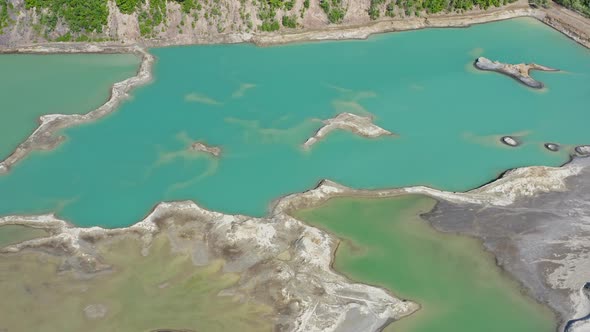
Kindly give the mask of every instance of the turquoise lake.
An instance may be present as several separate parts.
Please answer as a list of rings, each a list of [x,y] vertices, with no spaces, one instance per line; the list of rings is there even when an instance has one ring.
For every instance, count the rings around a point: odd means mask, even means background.
[[[311,43],[261,48],[247,44],[161,48],[150,50],[158,58],[154,70],[155,82],[137,89],[118,111],[95,123],[64,130],[68,140],[55,151],[34,153],[0,178],[0,215],[54,212],[77,225],[115,227],[130,225],[143,218],[158,201],[191,199],[208,209],[259,216],[266,214],[270,202],[283,195],[309,189],[324,177],[357,188],[378,188],[423,185],[454,191],[468,190],[488,182],[506,169],[530,165],[559,165],[567,161],[570,145],[590,143],[587,125],[590,118],[590,52],[555,31],[532,19],[518,19],[459,29],[434,29],[379,35],[366,40]],[[375,140],[361,138],[346,132],[335,132],[306,152],[300,145],[322,125],[317,120],[331,118],[341,112],[374,115],[376,124],[399,135]],[[478,55],[509,63],[534,62],[564,70],[558,73],[533,72],[533,76],[546,84],[546,90],[532,90],[503,75],[475,70],[471,64]],[[194,139],[222,147],[222,155],[218,160],[186,150]],[[499,135],[518,135],[525,144],[511,149],[498,143]],[[560,153],[547,152],[541,145],[549,141],[566,145]],[[12,92],[26,98],[27,90],[14,88]],[[0,55],[0,63],[15,61]]]

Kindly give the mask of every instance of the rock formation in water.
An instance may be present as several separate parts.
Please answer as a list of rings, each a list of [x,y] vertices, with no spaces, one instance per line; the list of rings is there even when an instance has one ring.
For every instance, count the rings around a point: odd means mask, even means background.
[[[481,70],[489,71],[493,71],[507,75],[532,88],[540,89],[544,87],[543,83],[533,79],[530,75],[530,70],[551,71],[560,71],[557,69],[547,67],[532,63],[533,64],[508,64],[492,61],[484,57],[478,57],[474,63],[475,67]]]
[[[499,140],[506,145],[513,147],[520,145],[519,141],[515,138],[510,136],[504,136]]]
[[[560,148],[559,144],[555,143],[545,143],[544,146],[547,150],[554,152],[560,151],[559,150]]]
[[[372,118],[360,116],[350,113],[339,113],[336,117],[329,119],[323,121],[323,126],[311,137],[303,144],[303,148],[308,149],[326,136],[331,132],[338,129],[348,131],[360,136],[368,138],[377,138],[383,136],[390,136],[394,134],[374,124]]]
[[[190,147],[190,150],[209,154],[215,157],[219,157],[221,154],[221,148],[213,146],[210,146],[203,142],[199,141],[192,143]]]
[[[62,271],[72,270],[83,278],[95,278],[111,271],[109,262],[100,257],[95,249],[101,241],[126,241],[130,237],[142,239],[144,246],[143,253],[148,254],[153,239],[162,233],[169,239],[174,252],[191,255],[194,266],[206,266],[219,259],[224,261],[222,272],[240,274],[241,278],[236,284],[225,289],[218,296],[235,296],[268,305],[275,309],[271,316],[276,329],[282,331],[378,331],[390,322],[410,314],[418,309],[418,304],[397,299],[382,289],[352,282],[332,271],[331,264],[337,241],[334,237],[318,229],[307,226],[297,220],[278,210],[269,218],[253,218],[237,215],[227,215],[203,209],[191,202],[160,203],[147,218],[137,224],[125,229],[75,228],[51,215],[25,217],[19,216],[0,218],[0,226],[14,224],[46,229],[52,235],[5,247],[0,250],[0,255],[15,255],[37,253],[49,254],[63,259]],[[102,304],[102,308],[79,308],[89,314],[97,317],[111,309]]]

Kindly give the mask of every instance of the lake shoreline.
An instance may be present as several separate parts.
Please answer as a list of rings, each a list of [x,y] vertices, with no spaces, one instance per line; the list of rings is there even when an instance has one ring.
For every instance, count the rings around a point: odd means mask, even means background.
[[[321,230],[302,221],[293,218],[292,213],[298,210],[316,207],[335,197],[379,198],[388,198],[409,195],[424,195],[437,201],[434,208],[441,202],[449,202],[461,204],[472,204],[501,207],[510,205],[520,199],[546,193],[567,191],[566,180],[577,175],[589,166],[586,158],[573,158],[562,167],[533,166],[513,169],[504,173],[497,179],[479,188],[465,192],[449,192],[421,186],[371,190],[353,189],[328,180],[323,180],[312,189],[302,192],[283,196],[272,203],[269,212],[264,219],[285,220],[294,219],[308,227]],[[219,218],[220,213],[204,209],[191,201],[160,202],[140,221],[128,227],[110,229],[99,227],[78,227],[51,214],[41,215],[15,215],[0,217],[0,226],[17,225],[46,230],[49,236],[26,241],[3,248],[0,253],[16,254],[24,250],[49,247],[67,248],[73,257],[86,257],[83,243],[90,238],[101,238],[114,235],[139,234],[146,242],[147,248],[154,235],[160,231],[159,223],[154,221],[166,210],[168,214],[181,216],[189,209],[196,209],[203,217],[197,222],[212,222]],[[496,261],[498,268],[520,284],[527,296],[547,306],[556,314],[560,331],[567,322],[576,317],[566,317],[533,294],[527,286],[526,282],[517,277]],[[325,251],[329,257],[329,268],[326,272],[342,275],[333,269],[334,260],[337,244]],[[226,215],[241,220],[249,217],[241,215]],[[496,253],[482,245],[483,249],[496,257]],[[368,284],[373,286],[391,294],[391,290]],[[426,220],[436,231],[442,231]],[[331,237],[336,241],[333,234],[326,232],[327,236]],[[469,236],[477,239],[482,244],[481,239],[475,236]],[[523,192],[522,187],[526,184],[527,188]],[[502,197],[498,197],[498,192],[503,193]],[[347,275],[342,276],[351,281]],[[393,298],[400,300],[393,294]]]
[[[0,54],[135,54],[143,58],[137,75],[121,82],[115,83],[111,89],[111,96],[104,104],[95,110],[83,115],[48,115],[40,117],[37,129],[6,158],[0,162],[0,176],[9,172],[10,168],[28,155],[33,150],[52,150],[63,141],[63,137],[52,137],[58,130],[84,123],[92,122],[114,111],[123,99],[128,98],[128,93],[136,86],[147,84],[152,78],[152,66],[155,59],[149,52],[147,48],[156,47],[245,43],[251,43],[261,47],[306,42],[336,40],[364,40],[376,34],[436,28],[465,28],[475,25],[524,17],[534,18],[563,34],[586,48],[590,49],[590,20],[574,12],[555,5],[549,9],[537,9],[517,7],[515,9],[505,8],[464,15],[453,15],[378,21],[367,25],[347,27],[337,27],[291,33],[268,33],[255,35],[231,34],[217,41],[205,40],[198,40],[193,43],[169,41],[148,41],[142,44],[124,45],[112,42],[102,43],[84,43],[70,42],[44,43],[11,47],[0,47]],[[555,11],[565,12],[576,19],[581,19],[586,26],[578,27],[580,31],[564,18],[556,16]]]
[[[417,30],[432,28],[465,28],[475,25],[523,17],[528,17],[536,19],[585,47],[590,49],[590,19],[586,18],[575,12],[555,4],[550,9],[535,8],[515,3],[506,7],[465,14],[451,14],[395,19],[380,20],[360,25],[330,26],[318,29],[303,29],[295,32],[283,31],[268,33],[234,33],[222,34],[215,40],[205,37],[195,37],[190,41],[177,39],[169,40],[152,39],[136,43],[127,44],[120,42],[54,42],[27,44],[12,46],[0,46],[0,54],[45,54],[90,53],[133,53],[139,47],[144,49],[159,47],[248,43],[260,46],[269,46],[316,41],[345,40],[364,40],[375,34]]]
[[[127,48],[124,53],[134,54],[142,58],[136,75],[112,85],[108,100],[95,110],[85,114],[48,114],[39,117],[39,125],[30,136],[17,146],[17,147],[7,158],[0,162],[0,176],[9,172],[12,166],[24,159],[34,150],[51,150],[56,148],[59,144],[65,140],[65,137],[56,135],[60,130],[85,123],[93,122],[108,115],[116,111],[122,101],[129,98],[129,92],[135,87],[149,83],[152,79],[152,68],[155,58],[150,53],[139,47]],[[80,52],[73,51],[68,53],[94,53],[94,47],[78,49]],[[111,50],[106,48],[107,53]],[[122,53],[120,52],[109,52],[112,53]],[[120,49],[113,49],[117,51]]]

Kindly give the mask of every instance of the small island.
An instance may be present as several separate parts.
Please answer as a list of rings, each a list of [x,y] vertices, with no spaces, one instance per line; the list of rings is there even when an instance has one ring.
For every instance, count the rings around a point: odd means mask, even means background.
[[[499,140],[506,145],[513,147],[516,147],[520,145],[520,142],[515,138],[511,136],[504,136]]]
[[[209,154],[215,157],[219,157],[221,154],[221,148],[214,146],[210,146],[205,143],[201,141],[197,141],[193,143],[192,143],[190,147],[191,152],[192,151],[201,152]]]
[[[554,152],[560,151],[559,150],[560,148],[559,144],[555,143],[545,143],[544,146],[547,150]]]
[[[515,79],[529,87],[537,89],[542,89],[545,85],[541,82],[536,80],[529,75],[531,70],[547,71],[554,72],[560,70],[532,63],[530,64],[507,64],[496,61],[492,61],[484,57],[480,57],[475,60],[474,65],[477,69],[488,71],[495,71],[511,77]]]
[[[378,126],[373,123],[373,119],[370,117],[365,117],[345,112],[337,115],[336,117],[329,119],[323,121],[324,125],[316,131],[316,133],[303,144],[303,149],[308,149],[331,132],[337,129],[345,130],[354,133],[354,134],[368,138],[375,138],[383,136],[390,136],[395,134]]]

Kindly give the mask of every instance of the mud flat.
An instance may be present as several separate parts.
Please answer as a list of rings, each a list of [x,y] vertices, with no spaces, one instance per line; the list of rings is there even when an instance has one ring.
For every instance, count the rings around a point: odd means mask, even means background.
[[[514,64],[516,65],[501,63],[497,61],[492,61],[484,57],[480,57],[474,62],[474,66],[480,70],[497,72],[513,78],[527,86],[537,89],[542,89],[545,85],[541,82],[536,80],[530,76],[530,71],[534,70],[555,72],[560,70],[552,68],[532,63],[533,64]]]
[[[485,247],[497,257],[499,265],[516,277],[535,299],[547,304],[558,313],[563,322],[586,315],[587,300],[581,297],[580,288],[586,284],[590,270],[588,253],[590,209],[589,185],[590,159],[580,158],[562,167],[528,167],[507,172],[503,177],[483,187],[464,193],[454,193],[419,187],[372,191],[351,189],[326,180],[312,190],[284,197],[274,203],[267,218],[255,218],[239,215],[229,215],[206,210],[191,202],[160,203],[144,220],[130,227],[120,229],[76,228],[52,215],[0,217],[0,226],[13,225],[31,227],[45,231],[50,235],[6,246],[0,250],[3,259],[19,260],[25,256],[34,261],[24,273],[34,276],[36,268],[45,267],[39,261],[49,259],[58,271],[71,273],[73,278],[90,280],[110,275],[116,276],[117,266],[102,248],[113,243],[126,243],[125,239],[135,239],[140,244],[135,248],[144,258],[153,251],[162,254],[154,243],[163,238],[168,240],[172,252],[166,261],[178,255],[189,257],[193,268],[206,267],[222,261],[217,269],[222,273],[238,274],[239,278],[219,291],[216,296],[228,296],[240,300],[251,299],[256,303],[273,309],[265,314],[279,330],[300,331],[332,330],[339,328],[354,330],[361,326],[363,331],[378,331],[384,326],[417,310],[418,304],[396,298],[382,289],[352,282],[330,270],[337,241],[332,235],[306,225],[291,217],[290,213],[299,209],[316,206],[331,198],[341,196],[390,197],[411,194],[422,194],[439,200],[437,208],[426,217],[436,229],[482,237]],[[101,302],[90,308],[76,307],[80,314],[108,317],[115,305]],[[166,279],[156,284],[166,286]]]
[[[395,134],[378,126],[373,123],[373,118],[360,116],[350,113],[339,113],[336,117],[329,119],[323,121],[323,126],[311,137],[305,141],[302,148],[310,150],[311,146],[323,139],[331,132],[335,130],[343,130],[351,132],[354,134],[367,138],[377,138],[383,136],[390,136]]]
[[[140,67],[136,76],[114,84],[111,90],[111,95],[108,101],[100,107],[86,114],[73,114],[69,115],[59,114],[44,115],[39,118],[39,126],[26,140],[17,147],[13,153],[0,163],[0,175],[9,171],[11,167],[26,157],[32,150],[52,150],[66,138],[57,134],[60,130],[81,124],[95,121],[115,111],[124,98],[128,98],[128,93],[132,88],[149,82],[152,77],[151,69],[155,58],[142,48],[138,47],[125,48],[121,47],[105,47],[87,44],[81,44],[74,47],[61,46],[41,46],[14,50],[18,53],[33,53],[37,54],[50,53],[134,53],[143,58]]]
[[[2,261],[10,260],[9,264],[42,260],[49,261],[62,275],[66,272],[73,283],[89,280],[87,287],[101,284],[102,279],[117,279],[126,269],[116,262],[126,255],[138,256],[133,261],[142,260],[139,253],[148,259],[153,255],[163,255],[162,261],[177,261],[187,256],[192,268],[183,268],[185,272],[219,263],[219,273],[234,275],[232,282],[211,295],[211,301],[217,301],[219,296],[232,298],[239,303],[251,303],[273,309],[263,315],[275,329],[289,331],[315,331],[352,330],[377,331],[390,322],[412,313],[419,308],[415,303],[398,299],[379,288],[351,282],[331,270],[332,257],[337,245],[336,239],[327,233],[308,226],[283,213],[262,219],[236,215],[227,215],[203,209],[191,202],[160,203],[144,221],[125,229],[75,228],[51,215],[5,217],[0,219],[0,225],[21,225],[45,230],[52,235],[4,247],[1,251]],[[63,318],[68,321],[72,311],[82,315],[101,316],[92,323],[116,327],[119,315],[109,316],[108,313],[119,310],[116,303],[97,302],[77,292],[84,300]],[[152,281],[149,291],[164,295],[167,289],[178,289],[178,278],[183,279],[182,275]],[[14,302],[5,309],[15,311],[15,320],[0,322],[20,331],[31,320],[17,319],[20,308]],[[18,268],[32,276],[42,268],[46,274],[47,264],[27,264]],[[111,288],[118,284],[107,283],[103,292],[111,293],[117,303],[126,301]],[[184,290],[175,296],[184,300],[172,299],[162,305],[173,307],[186,300]],[[164,316],[148,328],[171,326]],[[133,250],[110,249],[127,243],[138,243]],[[35,297],[24,295],[28,300],[18,299],[19,305],[28,306]],[[178,310],[188,315],[194,315],[189,305]],[[168,242],[171,249],[163,251],[158,241]],[[33,289],[33,293],[45,295],[52,290]],[[55,324],[64,324],[60,319],[54,319]],[[254,320],[260,319],[255,315],[248,318]],[[52,280],[57,279],[54,269]],[[183,324],[182,328],[194,328]],[[101,305],[88,308],[92,304]]]

